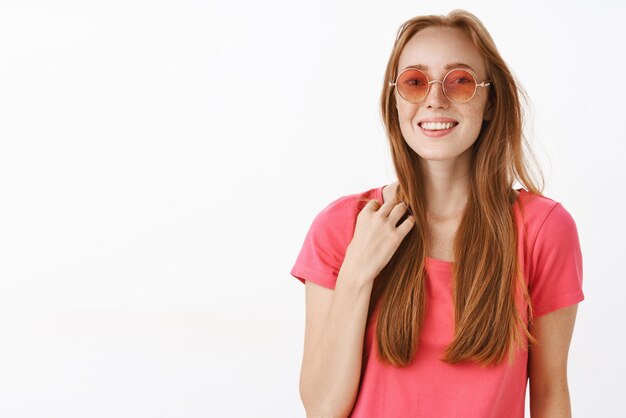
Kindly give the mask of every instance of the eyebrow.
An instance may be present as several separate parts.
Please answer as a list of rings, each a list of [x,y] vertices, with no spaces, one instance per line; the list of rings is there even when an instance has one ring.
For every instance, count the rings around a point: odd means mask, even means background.
[[[459,63],[451,63],[447,64],[444,68],[445,70],[449,70],[453,68],[466,68],[475,71],[472,67],[466,64],[458,62]],[[409,68],[413,68],[425,71],[429,70],[428,69],[428,67],[424,65],[420,64],[416,64],[414,65],[410,65],[406,67],[405,68],[405,69]]]

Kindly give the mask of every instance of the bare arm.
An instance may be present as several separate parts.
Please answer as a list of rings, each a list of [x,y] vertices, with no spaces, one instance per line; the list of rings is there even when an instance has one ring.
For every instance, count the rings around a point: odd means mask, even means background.
[[[541,345],[532,345],[529,354],[530,401],[531,418],[568,418],[572,417],[567,378],[567,359],[577,311],[577,304],[560,309],[537,318],[531,330],[534,337],[538,339]]]
[[[406,211],[406,206],[388,201],[382,204],[374,200],[367,203],[358,216],[354,235],[348,247],[333,290],[308,282],[306,284],[306,325],[304,350],[300,381],[300,393],[308,418],[345,417],[351,412],[357,397],[362,363],[363,343],[369,305],[374,279],[389,261],[403,239],[415,224],[411,215],[396,227],[399,220]]]
[[[327,317],[317,340],[317,345],[313,347],[306,340],[300,380],[300,394],[309,418],[328,417],[344,417],[349,414],[355,402],[360,378],[364,336],[367,314],[372,287],[371,283],[359,286],[344,278],[340,272],[337,284],[331,299]],[[333,291],[325,288],[315,289],[308,289],[308,287],[318,286],[309,282],[307,286],[307,294]],[[311,298],[307,295],[307,305]]]

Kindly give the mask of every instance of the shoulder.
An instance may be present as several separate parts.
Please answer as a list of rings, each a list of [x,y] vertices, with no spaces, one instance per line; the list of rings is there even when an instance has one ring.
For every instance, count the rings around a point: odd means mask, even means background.
[[[558,229],[575,227],[574,219],[570,213],[563,204],[547,196],[530,193],[523,189],[519,196],[518,204],[519,214],[523,223],[526,235],[530,237],[536,237],[542,231],[558,231]]]
[[[317,215],[315,221],[320,223],[329,224],[335,227],[339,227],[343,226],[348,227],[353,226],[359,213],[370,199],[374,199],[381,200],[380,194],[381,186],[363,191],[343,195],[333,200],[320,210]]]
[[[550,211],[559,203],[550,197],[529,192],[524,189],[521,189],[518,199],[522,213],[527,218],[535,220],[541,218],[545,218]]]
[[[332,200],[321,209],[315,217],[310,228],[320,241],[324,241],[328,245],[337,245],[343,248],[350,242],[353,236],[358,215],[362,209],[370,199],[379,199],[380,188],[374,188],[366,190],[343,195]]]
[[[582,253],[576,224],[572,216],[563,204],[547,197],[524,193],[526,201],[526,221],[525,225],[528,241],[526,262],[528,263],[529,287],[533,308],[533,316],[539,316],[581,301],[585,298],[582,291],[583,262]]]
[[[573,217],[563,204],[548,197],[522,192],[521,199],[524,215],[524,222],[523,227],[532,276],[542,275],[542,272],[558,267],[563,273],[569,269],[576,269],[575,277],[581,275],[582,261],[582,256],[577,226]]]
[[[376,188],[360,192],[343,195],[334,199],[324,206],[316,215],[305,237],[301,250],[291,271],[292,275],[302,281],[310,280],[323,286],[333,289],[340,268],[347,248],[353,237],[358,214],[365,205],[369,199],[376,198],[380,188]]]

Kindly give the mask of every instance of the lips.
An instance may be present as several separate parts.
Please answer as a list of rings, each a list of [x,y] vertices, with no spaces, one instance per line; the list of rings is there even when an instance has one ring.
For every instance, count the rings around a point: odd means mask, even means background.
[[[432,118],[426,118],[419,121],[418,124],[421,128],[425,128],[425,124],[427,129],[439,129],[448,128],[456,126],[459,122],[454,119],[445,117],[434,117]]]
[[[441,130],[450,129],[456,126],[459,123],[453,122],[423,122],[419,125],[422,129],[429,130]]]
[[[424,122],[453,122],[458,124],[458,121],[454,119],[446,117],[429,117],[431,118],[426,118],[422,119],[417,123],[420,124]]]
[[[449,121],[440,122],[436,122],[429,120],[422,121],[418,124],[419,128],[423,135],[428,137],[437,138],[445,136],[452,132],[456,127],[459,123],[453,120]]]

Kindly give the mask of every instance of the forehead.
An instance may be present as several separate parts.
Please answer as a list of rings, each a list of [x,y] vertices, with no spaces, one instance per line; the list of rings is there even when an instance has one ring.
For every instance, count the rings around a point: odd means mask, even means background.
[[[453,63],[462,63],[471,67],[479,77],[485,76],[485,67],[482,56],[472,42],[467,34],[460,29],[454,28],[429,27],[416,33],[408,42],[403,49],[399,58],[398,72],[411,65],[420,65],[426,67],[426,73],[435,76],[443,75],[447,72],[446,65]]]

